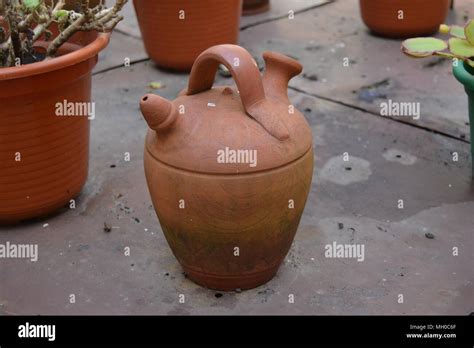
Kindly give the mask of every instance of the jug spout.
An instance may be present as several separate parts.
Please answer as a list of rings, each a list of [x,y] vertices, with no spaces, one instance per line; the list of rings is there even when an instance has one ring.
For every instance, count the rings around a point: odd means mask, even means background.
[[[263,78],[263,83],[266,94],[270,96],[286,102],[289,102],[287,93],[289,81],[294,77],[300,74],[303,68],[301,64],[296,60],[281,54],[273,52],[264,52],[263,57],[265,61],[265,72]]]
[[[149,127],[155,131],[159,131],[167,129],[171,127],[175,122],[177,117],[177,113],[172,103],[169,101],[157,95],[151,94],[147,94],[141,99],[140,106],[141,111]]]

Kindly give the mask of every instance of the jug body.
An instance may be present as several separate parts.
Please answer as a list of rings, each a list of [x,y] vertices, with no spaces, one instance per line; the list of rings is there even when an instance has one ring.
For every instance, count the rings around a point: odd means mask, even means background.
[[[252,57],[240,47],[231,45],[220,45],[203,52],[193,66],[188,87],[172,102],[155,95],[146,95],[141,102],[141,109],[150,128],[146,136],[144,159],[145,173],[152,202],[168,244],[189,278],[202,286],[223,291],[254,288],[265,283],[275,275],[291,246],[310,191],[313,171],[313,154],[311,129],[302,115],[290,105],[286,92],[289,79],[301,71],[301,65],[289,58],[273,53],[265,54],[269,75],[262,79]],[[215,72],[220,63],[225,64],[232,73],[238,87],[212,87]]]

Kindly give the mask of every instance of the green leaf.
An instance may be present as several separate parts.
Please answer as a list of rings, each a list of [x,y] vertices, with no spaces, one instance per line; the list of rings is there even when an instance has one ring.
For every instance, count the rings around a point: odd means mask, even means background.
[[[451,38],[449,41],[449,48],[452,53],[457,56],[460,57],[467,59],[467,58],[474,57],[474,46],[470,44],[467,40],[456,38]]]
[[[470,44],[474,46],[474,19],[471,19],[468,23],[464,29],[465,35],[465,37]]]
[[[148,87],[151,89],[161,89],[167,87],[159,81],[155,81],[157,82],[152,82],[148,84]]]
[[[40,4],[40,0],[23,0],[23,3],[25,7],[31,10],[36,8]]]
[[[60,18],[68,15],[68,11],[66,10],[60,10],[55,13],[56,18]]]
[[[419,58],[428,56],[432,55],[438,51],[442,51],[448,48],[448,46],[446,42],[442,40],[434,38],[414,38],[406,40],[402,43],[402,52],[410,56]]]
[[[455,37],[459,38],[464,39],[466,38],[465,33],[465,28],[460,26],[454,25],[453,25],[450,30],[450,34]]]

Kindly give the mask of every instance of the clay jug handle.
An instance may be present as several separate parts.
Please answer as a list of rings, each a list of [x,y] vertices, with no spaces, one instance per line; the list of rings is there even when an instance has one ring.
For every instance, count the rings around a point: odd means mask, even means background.
[[[239,91],[241,100],[246,113],[252,117],[266,129],[268,133],[280,140],[286,140],[289,136],[287,129],[279,119],[277,112],[273,112],[274,106],[266,98],[260,72],[251,55],[242,47],[235,45],[226,44],[211,47],[200,54],[194,63],[191,72],[188,87],[186,94],[191,95],[206,91],[212,88],[217,70],[220,64],[224,64],[231,73]]]

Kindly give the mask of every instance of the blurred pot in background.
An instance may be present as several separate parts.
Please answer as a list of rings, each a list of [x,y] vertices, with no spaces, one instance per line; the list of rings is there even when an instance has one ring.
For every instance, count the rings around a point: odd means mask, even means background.
[[[427,35],[436,32],[447,16],[451,2],[451,0],[360,0],[360,7],[362,19],[372,32],[379,35],[389,37],[401,37],[399,38]]]
[[[247,16],[248,15],[253,15],[268,11],[270,7],[270,5],[269,0],[244,0],[243,3],[243,15]]]
[[[146,51],[152,60],[160,66],[168,69],[182,71],[189,71],[198,55],[209,47],[220,44],[236,44],[238,40],[240,19],[242,8],[242,0],[228,0],[224,1],[206,0],[195,1],[177,0],[133,0]]]

